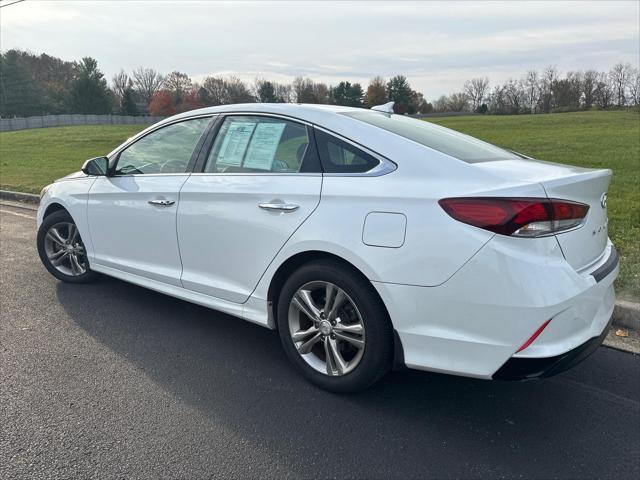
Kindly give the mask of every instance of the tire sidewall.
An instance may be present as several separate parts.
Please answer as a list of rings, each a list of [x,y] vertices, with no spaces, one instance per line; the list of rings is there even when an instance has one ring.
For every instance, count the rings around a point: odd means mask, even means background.
[[[302,372],[309,380],[325,389],[338,392],[354,392],[366,388],[383,376],[391,366],[393,351],[393,334],[384,306],[368,281],[359,275],[337,263],[316,262],[306,265],[295,271],[285,282],[279,296],[277,308],[277,321],[280,338],[287,356]],[[311,281],[325,281],[335,284],[347,294],[356,305],[362,317],[365,330],[365,349],[361,360],[354,370],[342,376],[332,377],[319,372],[308,365],[298,352],[290,335],[288,321],[289,306],[295,292],[302,286]]]

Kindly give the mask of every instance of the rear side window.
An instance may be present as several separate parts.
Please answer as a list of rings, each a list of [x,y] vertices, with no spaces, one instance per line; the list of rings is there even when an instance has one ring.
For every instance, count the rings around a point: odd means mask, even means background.
[[[275,117],[247,116],[238,116],[226,117],[217,135],[204,169],[205,173],[294,173],[305,171],[303,165],[310,156],[314,156],[309,141],[309,134],[305,125]]]
[[[370,171],[379,165],[380,161],[371,155],[352,145],[320,130],[315,129],[315,135],[323,171],[327,173],[362,173]]]
[[[399,115],[363,110],[356,112],[342,112],[343,115],[356,119],[391,132],[468,163],[475,163],[499,160],[510,160],[523,158],[506,150],[474,138],[443,127],[438,126],[428,122]]]

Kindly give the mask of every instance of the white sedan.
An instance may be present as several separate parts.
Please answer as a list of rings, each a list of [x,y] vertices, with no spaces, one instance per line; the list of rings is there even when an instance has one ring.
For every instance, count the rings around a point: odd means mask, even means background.
[[[599,346],[612,316],[618,256],[607,234],[606,194],[612,171],[592,170],[538,161],[423,121],[392,114],[388,105],[368,110],[331,106],[282,104],[248,104],[207,108],[180,114],[149,127],[105,156],[87,161],[81,170],[44,188],[38,213],[38,250],[45,267],[60,281],[86,283],[101,273],[278,330],[286,354],[309,380],[332,391],[357,391],[370,385],[395,366],[489,379],[526,379],[550,376],[579,362]]]

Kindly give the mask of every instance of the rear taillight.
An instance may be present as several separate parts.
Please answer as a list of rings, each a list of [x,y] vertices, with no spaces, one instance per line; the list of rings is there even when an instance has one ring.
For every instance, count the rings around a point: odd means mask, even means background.
[[[499,234],[522,237],[537,237],[562,232],[580,226],[583,222],[590,206],[580,203],[554,199],[526,198],[476,197],[463,197],[459,198],[446,198],[438,202],[448,215],[457,220]]]

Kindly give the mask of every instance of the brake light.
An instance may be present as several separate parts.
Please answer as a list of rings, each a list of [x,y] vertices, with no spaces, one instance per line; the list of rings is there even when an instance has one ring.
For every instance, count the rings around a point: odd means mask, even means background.
[[[448,215],[457,220],[499,234],[522,237],[538,237],[557,233],[574,228],[582,224],[588,212],[589,206],[584,204],[570,201],[554,199],[486,197],[462,197],[442,199],[438,202]]]

